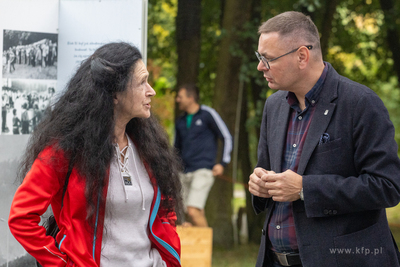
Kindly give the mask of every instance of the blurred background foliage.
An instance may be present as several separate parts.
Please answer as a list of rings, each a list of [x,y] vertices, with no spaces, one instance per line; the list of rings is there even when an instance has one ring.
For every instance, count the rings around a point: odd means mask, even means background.
[[[265,80],[256,68],[258,62],[254,54],[258,44],[257,29],[262,22],[282,12],[290,10],[300,11],[310,16],[316,24],[320,32],[324,57],[340,74],[369,87],[377,93],[385,103],[396,129],[396,142],[400,143],[400,44],[400,1],[390,0],[241,0],[234,1],[220,0],[149,0],[148,23],[148,69],[150,73],[150,82],[157,94],[154,100],[153,111],[158,117],[170,136],[172,144],[174,132],[174,121],[177,115],[174,99],[179,81],[192,82],[199,86],[202,103],[214,107],[225,121],[233,136],[238,139],[237,155],[235,156],[220,184],[216,183],[216,190],[212,191],[206,208],[208,220],[214,231],[214,242],[217,247],[230,248],[236,239],[230,218],[236,218],[233,199],[234,183],[241,184],[245,187],[250,173],[256,163],[256,151],[262,110],[266,97],[274,93],[268,87]],[[246,199],[242,202],[247,212],[249,242],[258,243],[262,218],[255,218],[252,214],[247,190]],[[387,210],[392,224],[400,224],[398,208]],[[192,72],[182,77],[185,70],[191,68]],[[226,208],[214,209],[215,203]]]

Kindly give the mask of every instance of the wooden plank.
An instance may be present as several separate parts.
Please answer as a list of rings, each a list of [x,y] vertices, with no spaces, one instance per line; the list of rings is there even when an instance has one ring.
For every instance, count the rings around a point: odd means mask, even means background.
[[[212,228],[206,227],[185,227],[177,226],[177,232],[180,238],[181,242],[181,263],[182,267],[211,267],[212,259],[212,234],[213,236]]]

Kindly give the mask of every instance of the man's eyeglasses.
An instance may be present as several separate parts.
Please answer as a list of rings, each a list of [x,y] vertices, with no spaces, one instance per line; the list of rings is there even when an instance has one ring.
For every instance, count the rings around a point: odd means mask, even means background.
[[[259,61],[262,61],[264,65],[268,70],[270,69],[269,62],[271,62],[276,60],[282,57],[297,51],[301,46],[287,53],[272,59],[268,60],[257,51],[255,51],[255,53]],[[305,47],[310,50],[314,47],[311,45],[306,45]]]

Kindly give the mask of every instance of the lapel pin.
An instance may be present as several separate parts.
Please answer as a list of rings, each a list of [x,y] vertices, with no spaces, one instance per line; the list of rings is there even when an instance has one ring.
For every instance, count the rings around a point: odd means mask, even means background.
[[[326,110],[324,113],[324,115],[327,115],[329,111],[330,110]]]

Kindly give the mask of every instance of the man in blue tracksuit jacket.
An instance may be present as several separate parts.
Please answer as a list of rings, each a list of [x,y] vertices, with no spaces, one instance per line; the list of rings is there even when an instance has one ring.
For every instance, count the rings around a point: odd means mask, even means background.
[[[185,169],[181,177],[183,189],[183,198],[186,211],[193,226],[208,227],[204,212],[204,207],[210,190],[214,182],[214,176],[218,176],[223,174],[224,168],[230,161],[230,155],[232,148],[232,138],[227,127],[217,112],[213,109],[207,106],[199,104],[199,90],[195,85],[189,84],[180,87],[175,101],[179,104],[179,109],[186,113],[176,121],[175,128],[175,146],[182,159]],[[218,139],[221,139],[223,143],[222,158],[220,162],[216,163],[217,152],[218,148]]]

